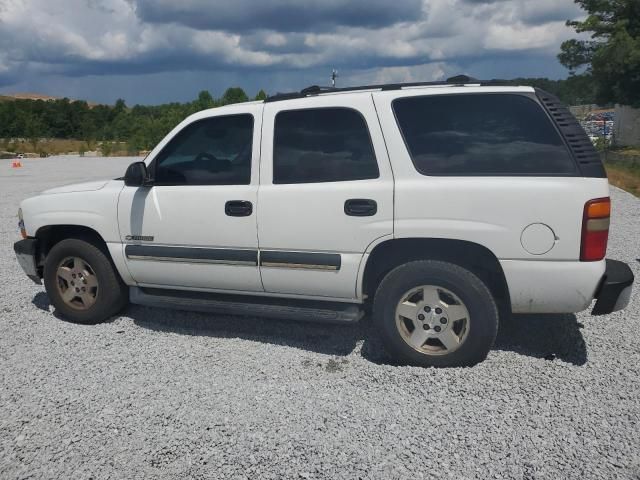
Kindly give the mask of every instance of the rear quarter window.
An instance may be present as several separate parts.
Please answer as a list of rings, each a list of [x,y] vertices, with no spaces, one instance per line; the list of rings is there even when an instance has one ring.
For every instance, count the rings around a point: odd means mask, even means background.
[[[524,95],[514,94],[463,94],[405,97],[393,101],[393,110],[415,168],[424,175],[508,175],[512,176],[541,175],[577,175],[575,163],[562,139],[542,107],[534,100]]]

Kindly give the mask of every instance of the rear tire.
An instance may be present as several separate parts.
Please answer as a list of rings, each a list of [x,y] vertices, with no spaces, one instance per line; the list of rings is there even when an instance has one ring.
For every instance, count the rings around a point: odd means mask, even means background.
[[[484,360],[494,343],[498,328],[498,310],[490,290],[477,276],[460,266],[442,261],[425,260],[412,262],[399,266],[386,275],[379,286],[375,295],[373,313],[374,324],[381,337],[386,350],[401,363],[421,366],[448,367],[472,366]]]
[[[119,276],[108,255],[94,244],[80,239],[65,239],[54,245],[47,255],[44,266],[44,284],[51,303],[64,318],[75,323],[92,324],[103,322],[123,309],[128,302],[128,289]]]

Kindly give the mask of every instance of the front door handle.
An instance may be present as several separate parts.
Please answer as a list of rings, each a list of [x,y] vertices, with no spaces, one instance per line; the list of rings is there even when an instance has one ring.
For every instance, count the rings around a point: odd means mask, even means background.
[[[369,199],[350,199],[345,201],[344,208],[344,213],[349,216],[374,216],[377,212],[377,204],[375,200]]]
[[[252,215],[253,210],[251,201],[239,200],[233,200],[225,202],[225,214],[228,216],[243,217]]]

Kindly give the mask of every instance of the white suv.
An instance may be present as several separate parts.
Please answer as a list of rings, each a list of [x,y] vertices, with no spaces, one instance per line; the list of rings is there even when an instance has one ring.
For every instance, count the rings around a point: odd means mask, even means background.
[[[430,366],[465,366],[484,360],[495,338],[499,319],[517,313],[555,313],[584,311],[596,297],[594,315],[623,309],[629,301],[633,276],[627,264],[605,259],[610,213],[609,187],[602,164],[583,130],[557,99],[539,90],[457,77],[448,82],[374,86],[345,89],[310,88],[294,94],[280,94],[265,100],[206,110],[188,117],[163,139],[144,161],[132,164],[123,178],[57,188],[21,202],[20,223],[24,239],[14,244],[19,261],[30,278],[44,283],[52,304],[64,317],[79,323],[97,323],[117,313],[129,302],[154,306],[332,322],[357,322],[370,305],[375,326],[389,352],[402,362]]]

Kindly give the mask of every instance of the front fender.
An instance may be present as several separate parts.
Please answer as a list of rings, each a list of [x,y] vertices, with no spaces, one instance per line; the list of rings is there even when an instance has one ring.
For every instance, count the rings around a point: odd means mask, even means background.
[[[60,193],[53,195],[45,194],[29,198],[21,203],[21,207],[26,231],[29,236],[36,236],[39,230],[43,228],[58,225],[73,225],[91,228],[97,232],[107,243],[120,243],[120,238],[117,220],[117,204],[120,191],[124,184],[120,181],[111,181],[101,190]]]

